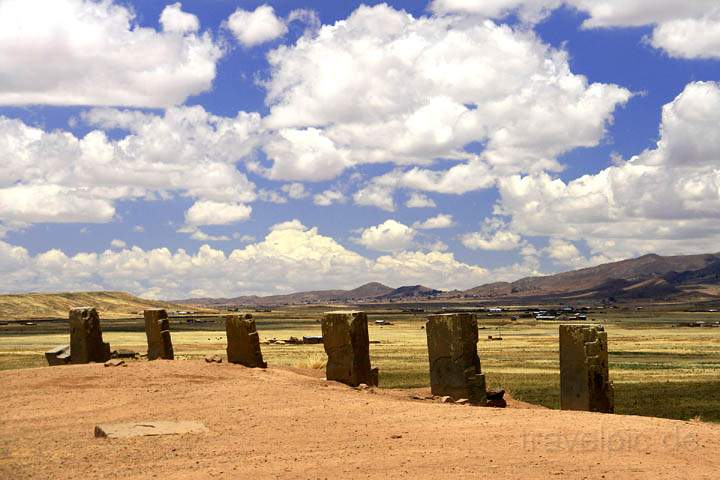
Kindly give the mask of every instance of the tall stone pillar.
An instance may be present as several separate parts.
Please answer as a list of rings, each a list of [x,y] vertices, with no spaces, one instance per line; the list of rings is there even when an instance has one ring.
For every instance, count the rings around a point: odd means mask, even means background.
[[[73,308],[69,313],[70,333],[70,357],[71,363],[79,364],[93,362],[106,362],[110,357],[110,348],[109,344],[103,342],[99,316],[95,308],[87,307]]]
[[[485,405],[487,398],[485,377],[481,372],[480,360],[477,352],[478,330],[476,315],[469,313],[458,313],[456,314],[444,314],[428,316],[426,327],[430,373],[431,390],[433,395],[440,396],[449,396],[455,399],[466,398],[471,403]]]
[[[559,330],[560,354],[560,371],[561,409],[610,413],[614,412],[614,395],[613,386],[609,379],[607,335],[602,326],[572,325],[560,325]]]
[[[148,346],[148,353],[147,351],[148,360],[163,359],[170,360],[174,359],[174,353],[170,333],[168,316],[166,310],[162,309],[149,309],[144,311],[145,329]]]
[[[364,312],[354,311],[337,311],[325,313],[322,322],[322,329],[324,348],[328,356],[325,378],[352,386],[357,386],[362,383],[375,386],[378,384],[378,370],[371,368],[369,352],[369,340],[367,316]]]
[[[242,365],[253,368],[267,368],[267,363],[263,360],[258,333],[256,329],[255,322],[250,314],[244,315],[231,315],[226,317],[227,351],[228,362]]]

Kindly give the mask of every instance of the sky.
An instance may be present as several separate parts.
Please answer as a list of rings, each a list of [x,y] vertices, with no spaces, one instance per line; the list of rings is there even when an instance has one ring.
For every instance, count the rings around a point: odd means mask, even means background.
[[[720,252],[720,0],[438,0],[377,2],[206,0],[0,0],[0,292],[121,290],[151,298],[220,297],[354,287],[373,280],[392,286],[421,284],[442,289],[463,289],[487,283],[569,270],[651,253],[670,255]]]

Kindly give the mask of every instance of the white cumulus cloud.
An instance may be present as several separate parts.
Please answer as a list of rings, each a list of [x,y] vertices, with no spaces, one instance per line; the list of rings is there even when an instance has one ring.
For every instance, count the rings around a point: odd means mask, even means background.
[[[212,201],[197,201],[186,213],[186,223],[193,226],[204,225],[224,225],[243,221],[249,218],[252,211],[251,207],[238,203],[228,203]]]
[[[0,155],[4,162],[0,175],[0,223],[74,222],[109,222],[115,215],[115,202],[122,199],[163,198],[176,194],[206,201],[225,203],[250,203],[256,198],[255,187],[235,165],[255,148],[260,121],[259,115],[241,112],[234,118],[219,117],[210,114],[201,107],[172,107],[160,115],[112,109],[94,109],[81,116],[86,123],[97,128],[80,138],[67,131],[46,131],[18,120],[0,116]],[[113,141],[106,132],[107,128],[125,130],[125,135]]]
[[[171,5],[167,5],[163,10],[161,14],[160,21],[164,31],[181,34],[198,31],[200,27],[199,19],[195,15],[182,11],[182,5],[179,1]]]
[[[465,234],[460,237],[462,244],[469,249],[478,250],[507,251],[518,249],[522,244],[522,237],[517,233],[508,229],[508,225],[499,218],[489,218],[484,221],[481,231]],[[530,252],[531,255],[536,252]]]
[[[287,31],[287,26],[284,20],[276,15],[273,7],[265,4],[258,7],[253,11],[244,10],[239,8],[228,18],[227,25],[238,41],[246,47],[253,47],[276,39],[285,35]]]
[[[408,198],[405,204],[406,208],[436,208],[436,203],[432,199],[425,195],[417,192],[412,192]]]
[[[271,165],[257,170],[277,180],[320,181],[334,179],[347,169],[370,163],[393,163],[402,167],[371,183],[353,196],[358,205],[374,205],[391,212],[396,207],[392,194],[397,188],[458,194],[493,186],[498,178],[512,173],[561,170],[557,157],[577,147],[591,147],[601,142],[616,107],[628,101],[631,92],[615,85],[593,83],[571,71],[566,52],[546,45],[530,30],[487,22],[472,22],[453,16],[417,18],[383,4],[372,7],[361,6],[346,19],[320,28],[318,35],[303,37],[293,45],[280,47],[267,54],[272,69],[265,84],[270,112],[263,124],[274,133],[263,147]],[[468,153],[464,148],[475,141],[487,146],[479,155]],[[439,158],[459,163],[439,170],[431,166]]]
[[[422,230],[439,229],[443,229],[451,227],[455,225],[452,215],[446,214],[441,214],[430,218],[422,222],[417,222],[413,224],[413,228]]]
[[[356,241],[367,248],[373,250],[385,252],[393,252],[405,250],[412,246],[415,237],[417,233],[414,229],[394,220],[390,219],[379,225],[366,228],[362,232],[360,236]]]
[[[671,56],[683,58],[720,58],[720,5],[714,0],[513,0],[495,0],[485,1],[463,0],[432,0],[431,9],[437,14],[455,14],[476,15],[487,18],[500,18],[514,12],[526,22],[534,23],[547,16],[552,10],[564,5],[587,14],[588,18],[583,23],[584,28],[632,27],[651,25],[655,27],[649,41],[654,47],[665,50]]]
[[[320,206],[329,206],[335,204],[341,203],[345,203],[347,200],[345,196],[341,191],[335,190],[327,190],[315,195],[313,199],[314,204]]]
[[[180,10],[179,3],[165,8],[161,21],[166,29],[162,32],[138,25],[132,10],[118,2],[86,0],[0,0],[0,71],[13,73],[0,76],[0,105],[96,105],[164,108],[183,103],[188,97],[209,90],[216,73],[216,63],[222,55],[222,50],[209,33],[197,34],[197,18]]]
[[[717,230],[717,223],[720,218],[720,135],[717,126],[720,122],[720,84],[713,82],[696,82],[688,85],[680,95],[663,108],[660,138],[655,147],[646,150],[630,159],[596,173],[565,182],[546,174],[510,177],[500,182],[501,198],[497,210],[512,217],[512,228],[527,235],[549,236],[566,240],[585,241],[593,253],[615,258],[628,257],[651,252],[664,254],[703,253],[716,251],[720,235]]]

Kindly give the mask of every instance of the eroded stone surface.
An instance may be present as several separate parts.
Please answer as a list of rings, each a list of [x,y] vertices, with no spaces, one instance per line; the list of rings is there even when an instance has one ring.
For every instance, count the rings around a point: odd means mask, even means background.
[[[477,353],[478,332],[476,315],[468,313],[446,314],[429,316],[426,323],[431,386],[432,394],[436,396],[449,396],[455,398],[467,398],[470,403],[484,405],[486,401],[485,378],[481,371],[480,359]]]
[[[54,348],[44,353],[49,366],[64,365],[70,363],[71,360],[70,345],[61,345]]]
[[[326,379],[336,381],[355,387],[362,383],[377,386],[379,382],[379,374],[377,369],[371,368],[369,353],[369,341],[367,316],[364,312],[354,311],[326,312],[322,321],[323,344],[328,357],[326,369]]]
[[[256,329],[255,322],[250,314],[244,315],[231,315],[226,317],[227,351],[228,362],[242,365],[253,368],[266,368],[267,364],[263,359],[260,344],[259,335]]]
[[[104,362],[110,358],[110,348],[109,344],[103,342],[99,316],[95,308],[87,307],[73,308],[69,313],[70,333],[70,358],[72,363]]]
[[[148,346],[148,360],[163,359],[171,360],[175,358],[169,328],[169,320],[166,310],[162,309],[149,309],[144,311],[145,329]]]
[[[614,397],[613,386],[609,379],[607,339],[607,335],[602,326],[572,325],[560,325],[559,330],[560,352],[560,371],[561,409],[612,413],[614,409]]]
[[[118,438],[128,438],[146,436],[193,434],[206,433],[208,430],[202,422],[188,421],[149,421],[147,422],[135,422],[125,423],[103,424],[95,426],[94,433],[95,437]]]

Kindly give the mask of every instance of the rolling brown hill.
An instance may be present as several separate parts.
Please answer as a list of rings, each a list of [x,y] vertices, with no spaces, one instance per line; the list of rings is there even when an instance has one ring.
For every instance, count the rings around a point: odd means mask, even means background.
[[[690,297],[701,292],[704,286],[720,284],[720,254],[710,254],[679,256],[660,256],[653,253],[640,257],[542,277],[528,277],[512,282],[498,282],[480,286],[464,291],[464,295],[480,298],[567,298],[571,297],[631,299],[641,298],[659,300],[673,299],[681,296]]]
[[[263,306],[334,303],[365,301],[394,301],[406,299],[418,299],[435,297],[442,294],[442,291],[419,285],[398,287],[394,289],[377,282],[371,282],[351,290],[328,290],[301,292],[283,295],[263,296],[242,296],[231,298],[203,298],[180,300],[174,302],[187,305],[198,305],[208,307]]]
[[[106,292],[51,293],[53,294],[38,293],[0,295],[0,319],[28,319],[51,318],[66,318],[70,309],[75,307],[88,306],[96,307],[103,317],[116,318],[132,316],[146,308],[165,308],[169,310],[175,310],[187,308],[173,303],[143,299],[123,292]]]

